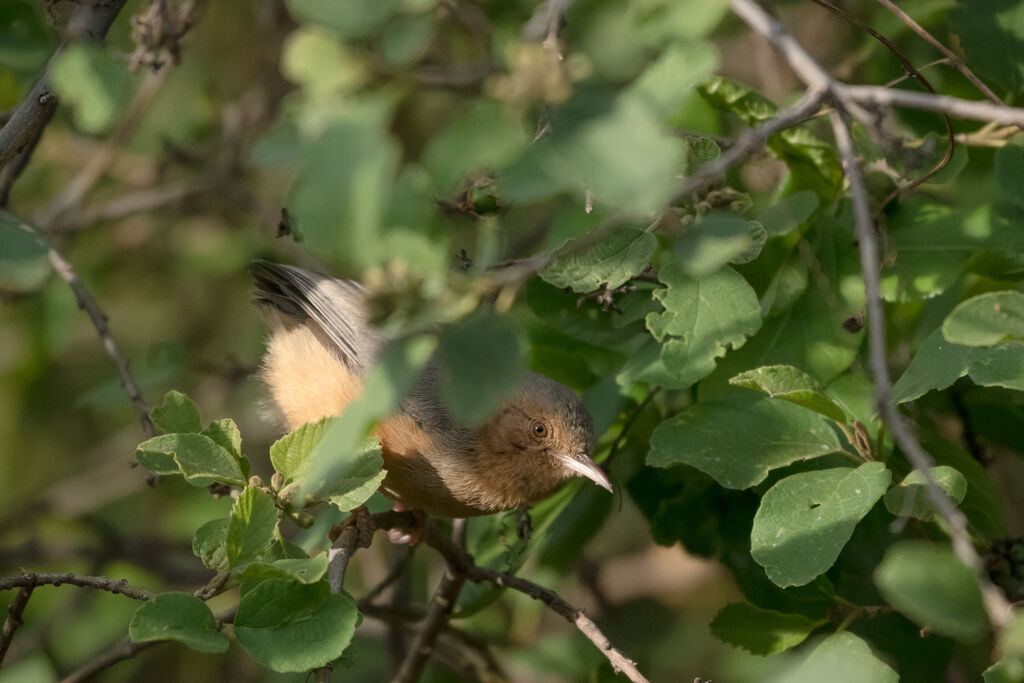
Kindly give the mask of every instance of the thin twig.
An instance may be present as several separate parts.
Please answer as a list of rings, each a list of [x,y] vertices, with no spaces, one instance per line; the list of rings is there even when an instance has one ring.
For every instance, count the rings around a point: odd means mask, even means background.
[[[418,680],[431,656],[438,637],[445,625],[466,580],[466,574],[456,565],[448,564],[438,589],[434,595],[428,608],[426,615],[420,625],[397,674],[392,679],[392,683],[414,683]],[[453,525],[452,542],[456,548],[463,549],[465,545],[467,524],[465,519],[456,519]]]
[[[1010,107],[1003,105],[997,105],[982,101],[969,100],[943,95],[938,95],[878,86],[854,85],[843,85],[840,89],[842,96],[856,101],[864,105],[895,106],[945,113],[957,118],[999,123],[1006,125],[1024,125],[1024,108]]]
[[[133,657],[141,651],[171,641],[151,641],[135,643],[126,638],[100,656],[94,659],[65,677],[61,679],[60,683],[83,683],[89,680],[96,674],[115,665],[120,662]]]
[[[616,672],[625,674],[634,683],[650,683],[638,670],[635,663],[612,645],[596,625],[577,608],[553,591],[516,576],[476,565],[471,557],[463,550],[457,547],[430,527],[427,532],[426,543],[443,555],[448,563],[457,567],[463,572],[468,580],[479,583],[489,583],[499,587],[507,587],[522,593],[533,599],[540,601],[579,629],[598,649],[609,661]]]
[[[148,591],[132,586],[125,581],[102,576],[85,576],[68,573],[61,574],[25,572],[17,576],[0,578],[0,591],[18,588],[32,588],[45,585],[60,586],[66,584],[97,589],[139,600],[150,600],[154,595]]]
[[[404,572],[410,563],[415,551],[416,546],[403,545],[399,546],[402,556],[396,561],[385,577],[360,600],[360,608],[365,604],[369,604],[395,582]]]
[[[1002,592],[993,584],[985,571],[984,564],[970,540],[966,515],[952,503],[943,489],[936,484],[930,470],[935,464],[934,459],[926,452],[894,406],[891,399],[891,382],[887,363],[884,313],[880,288],[880,273],[877,242],[865,184],[857,160],[852,134],[839,111],[831,116],[837,145],[850,185],[866,297],[868,320],[869,364],[874,379],[876,403],[881,416],[909,461],[925,478],[927,495],[945,520],[954,552],[960,561],[975,572],[991,625],[997,629],[1007,625],[1010,617],[1010,606]]]
[[[942,52],[948,61],[983,94],[994,104],[1002,106],[1004,102],[979,78],[967,67],[957,54],[935,38],[926,30],[922,27],[910,16],[890,0],[876,0],[895,15],[906,25],[919,36]]]
[[[156,435],[156,430],[149,416],[149,408],[131,371],[130,366],[109,328],[106,315],[88,290],[79,279],[71,265],[54,247],[50,246],[48,252],[48,258],[60,277],[70,286],[80,308],[88,314],[108,354],[116,364],[122,385],[126,391],[135,409],[144,433],[149,439]]]
[[[34,586],[29,585],[21,588],[8,608],[8,615],[2,626],[2,631],[0,631],[0,664],[2,664],[14,635],[15,631],[23,624],[22,617],[25,608],[32,593]]]

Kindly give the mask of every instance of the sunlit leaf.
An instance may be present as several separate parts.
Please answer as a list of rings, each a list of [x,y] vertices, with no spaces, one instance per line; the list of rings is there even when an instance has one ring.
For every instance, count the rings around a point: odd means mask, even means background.
[[[926,480],[922,472],[915,469],[903,479],[898,486],[892,488],[885,494],[884,501],[887,510],[894,515],[911,517],[927,522],[933,520],[938,512],[928,496]],[[959,505],[963,500],[967,491],[967,481],[961,473],[949,466],[930,467],[930,473],[935,483],[951,500],[954,505]]]

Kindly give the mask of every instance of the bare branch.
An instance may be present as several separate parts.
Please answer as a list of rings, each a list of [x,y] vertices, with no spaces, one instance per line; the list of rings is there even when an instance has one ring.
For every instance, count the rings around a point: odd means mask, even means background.
[[[112,648],[62,679],[59,683],[83,683],[89,680],[96,674],[115,665],[120,662],[133,657],[141,651],[171,641],[153,641],[133,643],[126,637]]]
[[[880,286],[880,272],[876,234],[863,177],[857,161],[852,134],[841,113],[837,111],[831,117],[838,150],[850,184],[866,297],[868,321],[869,363],[874,380],[876,404],[884,421],[909,461],[925,477],[927,495],[946,522],[954,552],[960,561],[975,572],[991,625],[999,629],[1009,622],[1010,606],[1005,597],[991,581],[985,571],[983,562],[971,543],[967,528],[967,517],[952,502],[943,489],[936,484],[929,469],[935,466],[935,461],[922,447],[891,402],[891,381],[887,364],[885,322]]]
[[[148,591],[132,586],[125,581],[102,576],[82,576],[73,574],[33,573],[26,572],[14,577],[0,578],[0,591],[18,588],[32,588],[45,585],[59,586],[66,584],[103,590],[115,594],[120,594],[136,600],[150,600],[154,595]]]
[[[22,615],[32,593],[34,586],[26,586],[21,588],[8,608],[8,615],[4,623],[0,632],[0,664],[2,664],[14,635],[15,631],[23,624]]]
[[[116,364],[122,385],[125,389],[136,411],[144,433],[149,439],[156,435],[156,430],[149,416],[149,408],[131,371],[129,364],[109,328],[107,317],[91,294],[78,278],[73,268],[54,247],[49,246],[48,258],[59,275],[71,288],[79,305],[89,316],[108,354]]]
[[[1024,108],[1010,107],[981,101],[967,100],[944,95],[935,95],[913,91],[889,88],[881,86],[844,85],[839,89],[842,96],[866,105],[887,106],[896,106],[945,113],[956,118],[993,122],[1006,125],[1024,125]]]
[[[16,155],[22,152],[48,123],[57,105],[57,97],[50,87],[48,72],[44,74],[11,115],[9,120],[0,131],[0,169]],[[83,39],[98,43],[103,41],[114,20],[127,0],[84,0],[79,3],[68,23],[68,38],[64,45],[78,39]]]
[[[440,633],[443,629],[466,580],[466,574],[457,566],[449,563],[438,589],[431,601],[425,617],[420,625],[397,674],[392,678],[392,683],[414,683],[418,680],[431,656],[435,644]],[[467,525],[466,519],[457,519],[454,523],[452,542],[457,549],[464,549]]]

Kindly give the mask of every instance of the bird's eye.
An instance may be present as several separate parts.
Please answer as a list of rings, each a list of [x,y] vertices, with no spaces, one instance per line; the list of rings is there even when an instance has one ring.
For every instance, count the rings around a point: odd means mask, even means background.
[[[549,430],[546,424],[542,421],[538,420],[533,420],[530,427],[533,434],[539,438],[546,438],[549,434]]]

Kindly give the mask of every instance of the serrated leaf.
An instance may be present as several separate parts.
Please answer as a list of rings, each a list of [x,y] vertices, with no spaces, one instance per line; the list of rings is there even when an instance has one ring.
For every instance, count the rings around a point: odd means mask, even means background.
[[[747,221],[740,217],[732,214],[716,212],[698,218],[673,245],[673,253],[676,258],[675,264],[684,272],[695,277],[708,275],[716,271],[724,265],[745,254],[752,247],[751,230]]]
[[[765,493],[754,519],[751,534],[751,555],[756,562],[765,568],[767,577],[781,587],[805,585],[830,568],[852,535],[856,525],[883,495],[892,477],[883,463],[872,462],[856,468],[838,468],[800,473],[781,479]]]
[[[340,656],[351,640],[359,615],[353,600],[345,594],[331,594],[325,582],[306,584],[284,578],[273,578],[262,581],[245,593],[240,601],[234,623],[237,641],[256,662],[279,673],[304,672],[324,665]]]
[[[472,426],[481,424],[493,415],[505,402],[522,378],[523,365],[516,331],[506,319],[492,313],[479,312],[446,331],[440,340],[437,354],[441,398],[458,422]]]
[[[906,370],[893,385],[892,400],[897,404],[913,400],[934,389],[944,389],[964,375],[969,375],[975,383],[985,386],[1000,386],[1024,391],[1024,344],[1009,342],[988,348],[979,348],[964,346],[946,341],[940,329],[936,329],[920,345]]]
[[[322,438],[328,426],[334,418],[323,418],[317,422],[304,424],[289,433],[275,442],[270,449],[270,458],[275,470],[283,475],[287,481],[292,481],[301,476],[309,467],[309,457]]]
[[[159,595],[141,605],[135,613],[129,625],[129,638],[135,643],[166,640],[173,640],[184,644],[194,650],[207,653],[223,653],[228,649],[229,639],[220,632],[215,618],[209,607],[201,600],[188,594],[177,592],[167,592]]]
[[[739,274],[727,267],[705,277],[693,278],[687,275],[674,263],[662,269],[659,277],[668,287],[655,290],[653,296],[662,303],[665,313],[649,313],[646,318],[647,327],[658,341],[670,335],[680,338],[664,343],[661,353],[661,359],[666,369],[683,387],[693,383],[715,370],[715,360],[725,354],[727,347],[737,348],[743,345],[748,335],[757,331],[761,324],[760,309],[755,292]]]
[[[768,655],[784,651],[803,642],[820,623],[798,614],[787,614],[772,610],[763,609],[746,603],[731,603],[722,608],[716,615],[710,625],[712,635],[724,642],[744,649],[756,655]]]
[[[883,503],[891,514],[899,516],[907,516],[927,522],[932,521],[938,512],[928,496],[926,480],[922,472],[915,469],[906,476],[900,484],[886,492]],[[930,467],[931,475],[936,485],[943,490],[955,505],[959,505],[963,500],[967,491],[967,481],[961,473],[952,467],[946,466]]]
[[[232,570],[237,570],[252,562],[263,559],[277,535],[278,520],[276,507],[273,500],[269,495],[254,487],[247,487],[237,499],[232,509],[225,543],[227,560]]]
[[[239,461],[243,460],[241,449],[241,435],[237,426],[233,420],[229,418],[223,418],[223,419],[212,421],[201,433],[209,438],[226,450]]]
[[[735,376],[729,380],[730,384],[764,392],[771,397],[788,401],[817,412],[841,423],[846,423],[846,416],[843,410],[827,395],[822,387],[814,378],[795,367],[787,365],[773,365],[754,369]]]
[[[164,433],[196,433],[201,432],[203,428],[199,410],[195,403],[184,393],[172,390],[166,393],[160,404],[153,408],[150,412],[150,417],[156,427]]]
[[[361,450],[346,460],[344,467],[335,467],[330,477],[317,497],[326,499],[343,511],[348,511],[361,505],[373,495],[383,481],[387,473],[383,469],[383,461],[378,441],[370,438]]]
[[[925,628],[967,642],[977,642],[988,632],[988,620],[974,572],[959,561],[950,547],[937,545],[927,541],[908,540],[899,542],[890,548],[875,572],[875,582],[885,599],[897,610]]]
[[[201,434],[183,433],[162,435],[146,441],[138,446],[136,455],[138,460],[145,468],[158,474],[174,474],[180,471],[188,482],[195,486],[206,486],[212,480],[231,485],[244,486],[245,480],[238,462],[229,452],[209,438]],[[171,462],[177,464],[172,469]]]
[[[1001,342],[1024,340],[1024,293],[1013,291],[998,291],[985,293],[966,300],[957,305],[944,321],[942,325],[943,336],[948,342],[973,347],[990,347]]]
[[[772,683],[820,683],[827,680],[831,683],[898,683],[900,679],[897,673],[873,653],[869,645],[864,640],[848,631],[842,631],[833,634],[818,644],[808,657],[794,669],[786,670],[779,676],[772,679]]]
[[[288,578],[307,584],[318,582],[325,575],[328,565],[327,553],[322,552],[314,557],[280,559],[271,562],[257,561],[247,564],[239,574],[239,578],[244,581],[254,581],[269,578]]]
[[[701,136],[686,136],[685,141],[684,175],[689,176],[698,170],[701,166],[714,160],[721,156],[721,148],[712,138]]]
[[[546,281],[556,287],[563,288],[568,287],[579,293],[586,293],[597,289],[603,284],[609,289],[617,288],[642,271],[649,263],[651,257],[657,247],[657,241],[653,234],[633,228],[612,228],[597,230],[577,239],[570,239],[557,249],[538,273]]]
[[[206,523],[197,530],[194,536],[192,546],[193,553],[202,561],[205,567],[219,571],[228,569],[228,563],[226,551],[226,542],[229,526],[229,518],[219,518]]]
[[[748,488],[763,481],[770,470],[840,450],[840,442],[832,427],[822,416],[795,405],[757,396],[734,396],[727,400],[697,404],[658,425],[651,436],[651,450],[647,457],[647,464],[656,467],[665,467],[677,464],[688,464],[708,474],[724,487],[734,489]]]

